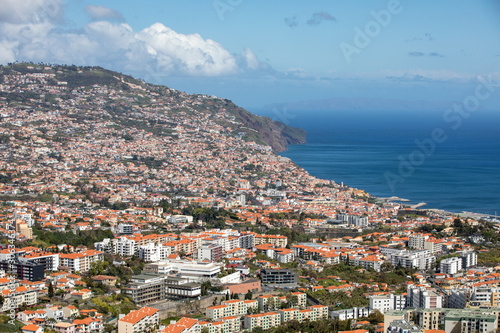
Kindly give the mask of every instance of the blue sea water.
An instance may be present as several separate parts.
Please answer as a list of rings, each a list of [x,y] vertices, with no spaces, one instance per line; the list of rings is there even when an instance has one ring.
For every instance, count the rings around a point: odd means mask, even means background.
[[[307,144],[290,146],[280,155],[288,157],[316,177],[333,180],[339,183],[365,190],[369,193],[378,197],[396,196],[410,200],[414,203],[425,202],[424,208],[435,208],[455,212],[465,211],[495,215],[500,213],[500,112],[477,112],[469,117],[446,122],[443,118],[443,112],[336,112],[287,112],[288,125],[301,127],[307,131]],[[416,142],[425,142],[424,146]]]

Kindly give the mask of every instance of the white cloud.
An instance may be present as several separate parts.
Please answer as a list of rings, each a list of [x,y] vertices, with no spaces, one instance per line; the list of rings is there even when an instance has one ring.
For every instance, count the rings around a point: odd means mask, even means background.
[[[93,20],[112,19],[123,19],[123,17],[121,13],[113,9],[100,5],[96,6],[92,5],[86,5],[85,10]]]
[[[26,61],[88,65],[98,65],[142,76],[146,74],[160,77],[170,75],[207,76],[220,76],[247,73],[259,74],[272,70],[268,64],[259,61],[256,55],[248,48],[237,54],[233,54],[216,41],[204,38],[199,34],[181,34],[160,23],[156,23],[140,31],[134,31],[127,23],[113,22],[104,19],[121,18],[121,14],[107,7],[89,5],[84,9],[94,20],[75,32],[62,31],[58,24],[62,14],[62,0],[1,0],[5,2],[0,8],[0,64],[15,61]]]
[[[155,60],[159,70],[178,71],[191,75],[215,76],[235,73],[237,71],[236,60],[231,54],[218,43],[210,39],[205,40],[198,34],[194,34],[186,35],[178,33],[160,23],[156,23],[151,26],[146,28],[136,35],[137,39],[143,41],[147,47],[148,52]]]
[[[62,15],[62,9],[61,0],[2,0],[2,3],[0,7],[0,22],[5,23],[25,24],[40,23],[42,22],[59,20]]]
[[[249,69],[254,70],[259,68],[260,63],[256,55],[248,48],[246,48],[242,53],[244,58],[246,62],[246,65]]]
[[[17,43],[15,42],[9,41],[5,39],[0,39],[0,63],[6,63],[13,62],[17,59],[16,58],[14,50],[16,49]]]

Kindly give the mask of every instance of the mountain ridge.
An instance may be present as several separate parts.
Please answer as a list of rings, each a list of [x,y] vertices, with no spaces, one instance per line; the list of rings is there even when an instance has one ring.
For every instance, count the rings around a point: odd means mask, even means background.
[[[121,102],[105,98],[101,106],[109,114],[116,117],[138,107],[144,109],[156,107],[160,98],[167,98],[166,110],[170,112],[203,112],[214,118],[220,118],[215,121],[224,127],[230,132],[246,141],[253,141],[258,144],[268,145],[276,152],[284,151],[291,144],[306,143],[306,134],[304,130],[291,127],[269,118],[256,115],[238,106],[228,99],[198,94],[189,94],[161,85],[156,85],[134,78],[134,77],[95,66],[56,65],[25,63],[15,63],[0,67],[0,84],[4,82],[4,77],[12,73],[20,73],[39,74],[47,79],[47,83],[54,89],[48,92],[39,90],[36,83],[26,82],[27,85],[33,85],[33,93],[16,96],[20,99],[16,101],[14,96],[4,94],[0,96],[16,102],[22,102],[29,105],[34,100],[42,98],[45,103],[38,103],[38,107],[53,104],[54,100],[60,98],[68,98],[75,89],[79,89],[97,86],[104,86],[123,97]],[[217,117],[221,113],[227,112],[229,117]],[[152,92],[157,98],[146,96],[148,91]],[[134,126],[129,121],[128,126]],[[149,122],[153,129],[155,125]],[[148,126],[145,122],[144,127]]]

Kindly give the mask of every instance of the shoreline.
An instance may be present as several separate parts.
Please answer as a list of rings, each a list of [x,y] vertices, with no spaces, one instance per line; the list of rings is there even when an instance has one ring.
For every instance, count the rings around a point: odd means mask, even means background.
[[[471,217],[482,218],[480,217],[495,218],[500,218],[500,215],[495,215],[496,211],[495,207],[482,207],[480,202],[478,208],[474,207],[473,201],[468,203],[464,201],[464,205],[458,207],[454,206],[452,211],[447,207],[432,197],[428,198],[420,197],[414,201],[403,197],[393,196],[387,197],[383,193],[371,194],[374,189],[368,190],[363,184],[349,185],[350,182],[343,181],[344,185],[355,188],[362,189],[378,202],[396,202],[414,209],[422,208],[426,210],[448,215]],[[331,174],[328,174],[320,170],[321,175],[314,174],[318,172],[311,172],[307,166],[311,165],[319,170],[321,165],[315,166],[314,163],[306,162],[301,159],[296,160],[294,155],[298,156],[302,149],[300,149],[295,152],[292,147],[295,146],[297,147],[309,145],[317,145],[317,143],[309,141],[305,144],[293,144],[288,146],[286,151],[277,153],[277,155],[288,158],[310,174],[320,179],[328,180],[337,183],[337,177],[333,178]],[[313,152],[318,148],[313,147]],[[371,187],[377,187],[376,184]],[[441,206],[443,208],[436,208]],[[498,210],[500,213],[500,206]]]

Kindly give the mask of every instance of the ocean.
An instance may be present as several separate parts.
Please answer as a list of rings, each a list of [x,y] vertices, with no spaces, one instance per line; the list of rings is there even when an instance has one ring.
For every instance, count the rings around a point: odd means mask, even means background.
[[[500,112],[479,111],[467,118],[443,118],[443,112],[363,112],[359,111],[301,112],[288,111],[285,117],[271,113],[266,114],[276,120],[281,120],[291,126],[304,128],[307,132],[307,144],[291,145],[281,155],[289,158],[313,175],[364,190],[377,197],[388,197],[395,196],[410,200],[409,204],[428,203],[421,208],[435,208],[458,213],[463,211],[494,215],[500,214]],[[264,116],[267,112],[258,112]]]

